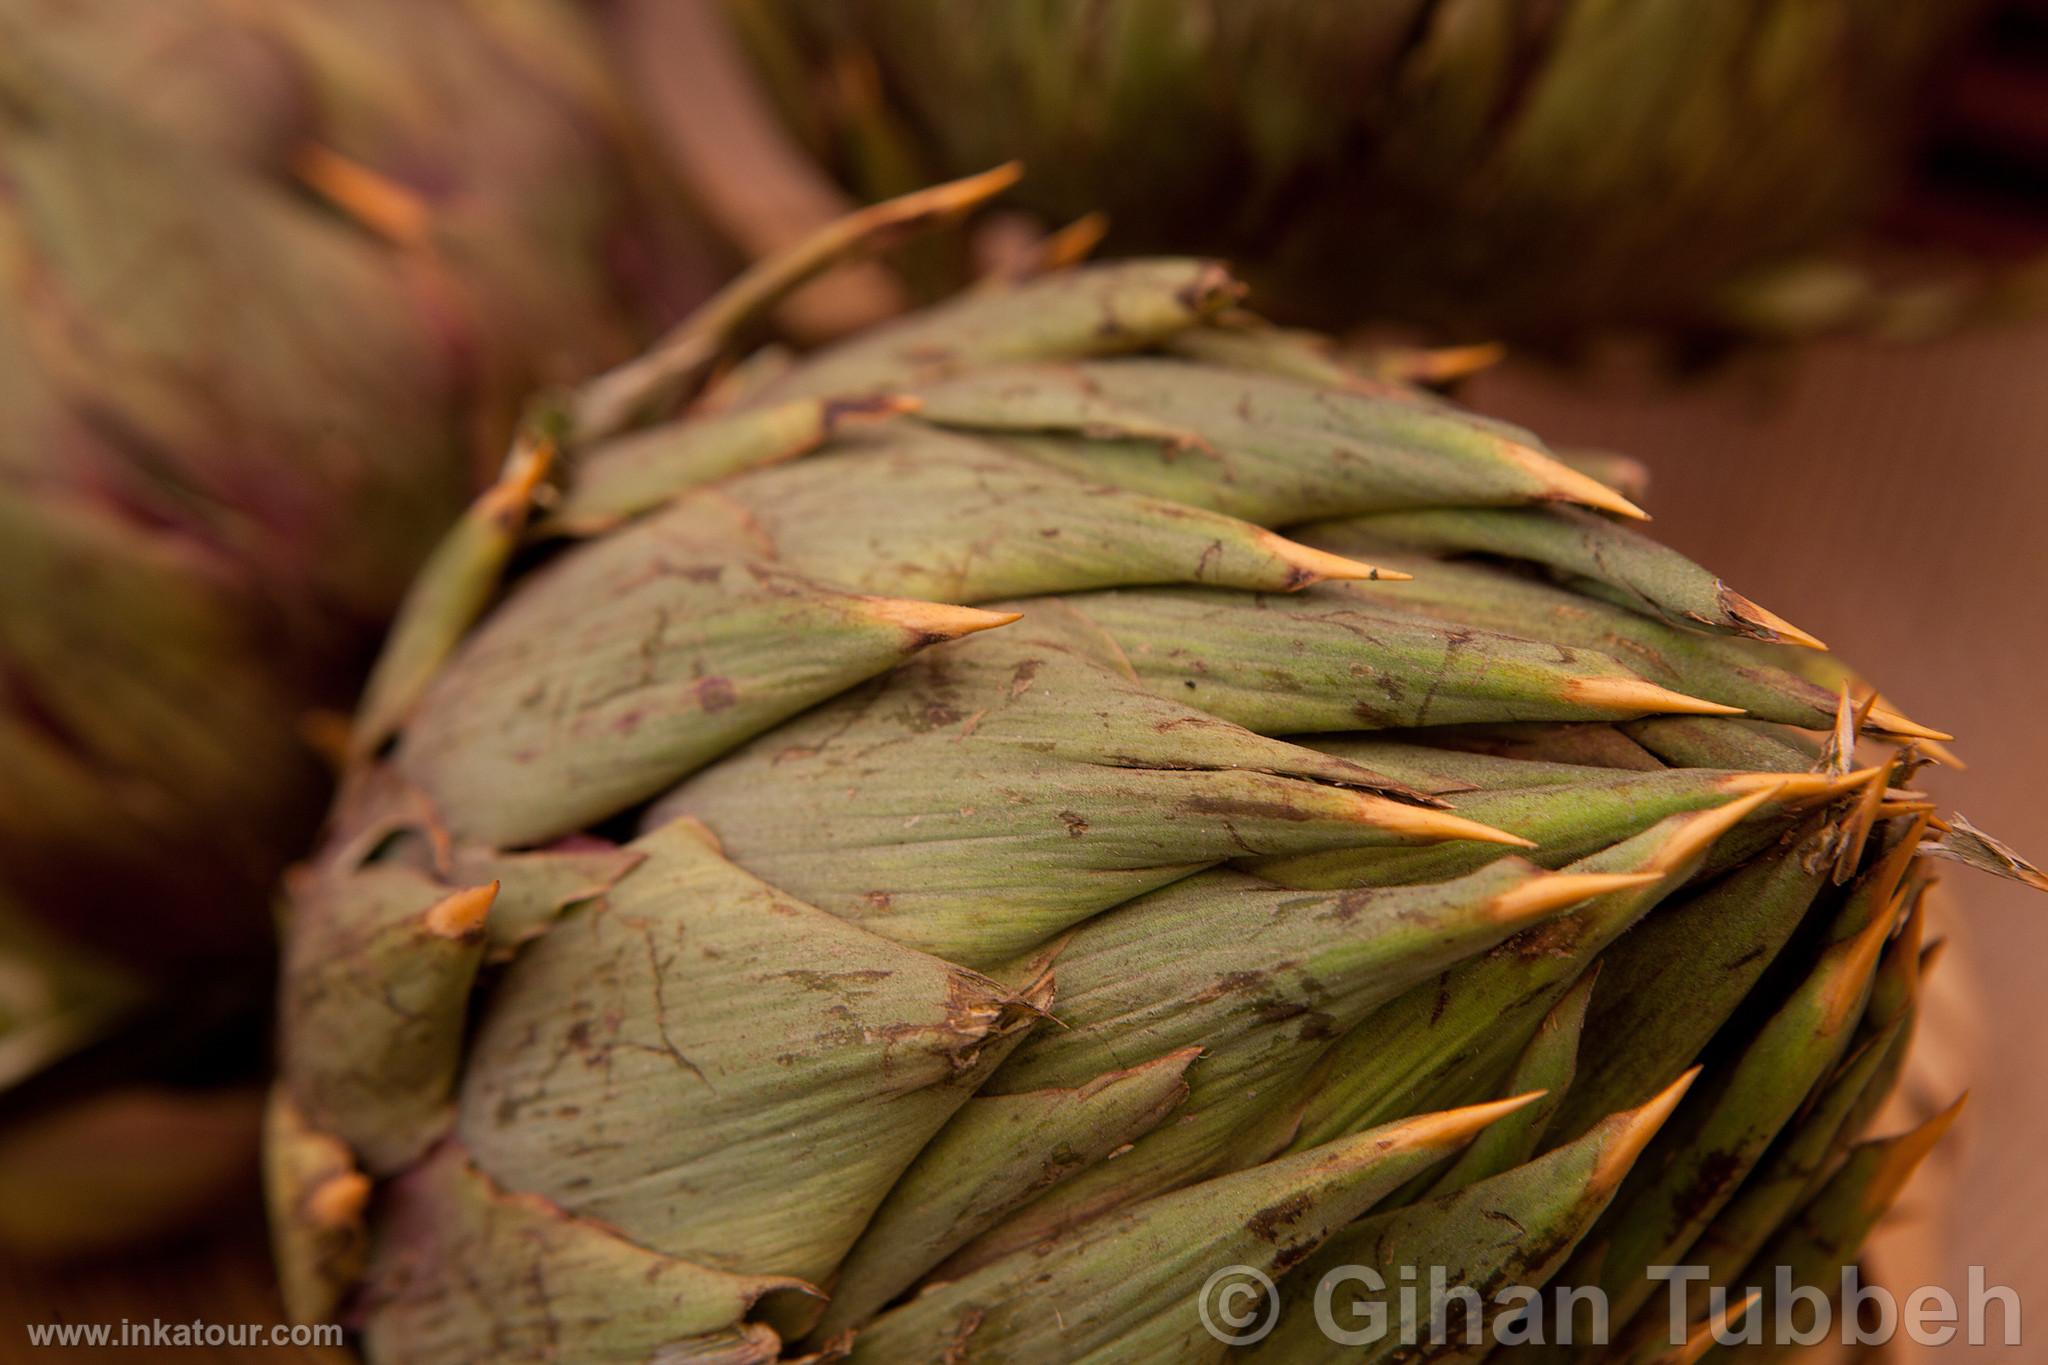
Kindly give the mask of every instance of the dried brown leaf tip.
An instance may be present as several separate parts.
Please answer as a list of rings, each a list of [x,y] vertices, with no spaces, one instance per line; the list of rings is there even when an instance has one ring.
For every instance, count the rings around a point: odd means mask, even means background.
[[[1723,598],[1728,611],[1739,620],[1755,628],[1761,638],[1825,652],[1829,648],[1826,644],[1750,599],[1732,590],[1723,589]]]
[[[2048,892],[2048,875],[2013,849],[1973,825],[1958,812],[1950,820],[1951,828],[1940,837],[1927,843],[1922,850],[1929,855],[1947,859]]]

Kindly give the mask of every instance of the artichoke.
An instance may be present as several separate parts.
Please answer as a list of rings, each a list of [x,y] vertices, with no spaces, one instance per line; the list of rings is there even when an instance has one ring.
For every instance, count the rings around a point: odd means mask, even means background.
[[[1875,222],[1905,176],[1927,88],[1983,5],[1926,0],[1885,4],[1654,0],[1531,5],[1498,0],[1331,5],[1297,0],[1055,0],[996,9],[931,0],[731,0],[725,7],[782,115],[781,123],[841,184],[869,197],[1018,156],[1034,169],[1024,202],[1057,220],[1106,209],[1114,248],[1222,253],[1245,264],[1262,300],[1318,325],[1401,319],[1437,329],[1554,344],[1594,329],[1633,324],[1701,336],[1798,333],[1834,325],[1921,322],[1934,301],[1915,297],[1894,310],[1846,251]],[[661,31],[660,5],[627,3],[642,12],[634,42]]]
[[[1526,431],[1473,415],[1242,312],[1239,284],[1214,262],[1144,258],[985,287],[795,361],[772,354],[713,371],[731,326],[864,235],[962,207],[992,181],[922,195],[749,275],[653,352],[545,405],[412,590],[358,718],[342,800],[292,899],[266,1167],[274,1234],[291,1311],[354,1322],[375,1362],[766,1360],[826,1351],[864,1362],[1221,1360],[1201,1317],[1204,1280],[1233,1267],[1278,1284],[1266,1360],[1338,1359],[1308,1310],[1327,1266],[1441,1266],[1482,1293],[1555,1279],[1609,1288],[1618,1329],[1663,1311],[1642,1271],[1707,1247],[1721,1284],[1794,1243],[1802,1275],[1846,1255],[1915,1154],[1857,1145],[1913,1031],[1927,854],[2035,871],[1926,802],[1910,779],[1946,737],[1907,718],[1796,628],[1641,532],[1633,502]]]
[[[332,784],[322,711],[351,705],[375,644],[419,561],[478,488],[531,388],[614,362],[706,289],[715,261],[649,176],[583,15],[560,0],[289,0],[255,7],[235,0],[0,0],[0,547],[0,1118],[0,1179],[13,1209],[0,1238],[13,1251],[72,1252],[163,1227],[216,1198],[222,1169],[254,1149],[216,1137],[233,1095],[187,1092],[256,1075],[274,951],[271,909],[278,873],[310,840]],[[133,1191],[132,1131],[158,1143],[158,1191]]]
[[[532,385],[585,373],[631,352],[667,305],[699,288],[685,273],[702,258],[664,226],[601,70],[600,50],[575,10],[543,0],[509,3],[172,0],[143,7],[93,0],[9,0],[0,6],[0,396],[9,418],[0,447],[0,763],[0,898],[42,914],[98,950],[159,975],[269,955],[267,906],[277,872],[310,835],[329,786],[306,716],[351,702],[369,653],[418,562],[475,491]],[[664,258],[683,268],[667,286],[644,263]]]

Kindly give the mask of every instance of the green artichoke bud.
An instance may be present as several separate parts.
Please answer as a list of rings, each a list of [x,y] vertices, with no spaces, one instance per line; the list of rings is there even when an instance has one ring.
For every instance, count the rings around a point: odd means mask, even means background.
[[[733,329],[843,250],[972,201],[1002,175],[885,204],[752,272],[651,352],[567,395],[521,432],[503,477],[444,541],[410,595],[366,700],[329,838],[292,898],[269,1152],[272,1224],[293,1312],[351,1316],[373,1361],[725,1359],[1222,1361],[1199,1300],[1217,1273],[1272,1284],[1286,1304],[1269,1358],[1323,1359],[1306,1306],[1329,1265],[1446,1266],[1482,1292],[1572,1277],[1616,1288],[1622,1328],[1647,1307],[1629,1276],[1699,1243],[1725,1264],[1780,1244],[1809,1268],[1827,1228],[1873,1218],[1863,1154],[1836,1165],[1912,1005],[1920,855],[1936,850],[1930,804],[1904,784],[1940,734],[1881,703],[1807,635],[1643,534],[1635,503],[1519,430],[1337,361],[1239,311],[1240,286],[1213,262],[1145,258],[988,286],[788,364],[739,364],[702,386]]]

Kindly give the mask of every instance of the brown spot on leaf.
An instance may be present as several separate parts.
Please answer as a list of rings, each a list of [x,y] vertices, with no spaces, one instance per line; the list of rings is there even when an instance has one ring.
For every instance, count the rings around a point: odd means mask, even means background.
[[[1272,819],[1294,822],[1306,822],[1312,818],[1309,811],[1278,801],[1263,801],[1241,798],[1203,796],[1191,798],[1183,803],[1183,808],[1190,813],[1231,817]]]
[[[1256,1003],[1253,1016],[1262,1024],[1279,1024],[1308,1013],[1309,1007],[1302,1002],[1268,998]]]
[[[887,979],[891,973],[880,969],[829,971],[802,969],[789,969],[778,974],[809,991],[835,993],[841,993],[851,988],[869,987]]]
[[[1549,957],[1568,957],[1576,951],[1585,927],[1573,917],[1567,916],[1537,925],[1516,935],[1505,942],[1496,952],[1508,951],[1527,962]]]
[[[1315,1237],[1303,1237],[1277,1249],[1271,1261],[1274,1275],[1282,1274],[1309,1257],[1321,1245]]]
[[[1263,986],[1267,975],[1264,970],[1248,970],[1225,974],[1191,998],[1195,1004],[1216,1000],[1226,995],[1252,992]]]
[[[957,709],[941,701],[933,700],[926,703],[921,714],[913,723],[913,729],[921,733],[949,727],[960,721],[962,715]]]
[[[1086,834],[1090,828],[1089,822],[1075,811],[1060,811],[1058,816],[1070,837],[1079,838]]]
[[[1337,1019],[1325,1011],[1309,1011],[1296,1033],[1297,1040],[1305,1043],[1330,1040],[1338,1036]]]
[[[1257,1211],[1246,1223],[1247,1230],[1261,1240],[1271,1244],[1278,1244],[1285,1228],[1297,1222],[1311,1210],[1312,1202],[1306,1193],[1296,1193],[1280,1202]]]
[[[1331,915],[1340,924],[1350,924],[1361,914],[1370,909],[1375,899],[1374,893],[1367,890],[1356,889],[1342,892],[1336,899]]]
[[[714,713],[731,707],[737,701],[737,692],[730,680],[724,677],[714,675],[700,680],[693,688],[699,705],[705,713]]]
[[[1679,1192],[1674,1202],[1675,1226],[1684,1226],[1704,1217],[1710,1217],[1747,1172],[1749,1165],[1733,1153],[1717,1150],[1706,1153],[1699,1161],[1696,1174]]]
[[[1369,728],[1385,728],[1398,722],[1395,716],[1374,706],[1362,698],[1355,701],[1350,709],[1352,714]]]
[[[941,1358],[941,1365],[964,1365],[969,1359],[969,1349],[970,1339],[982,1322],[985,1311],[978,1307],[967,1309],[956,1325],[953,1337],[946,1347]]]

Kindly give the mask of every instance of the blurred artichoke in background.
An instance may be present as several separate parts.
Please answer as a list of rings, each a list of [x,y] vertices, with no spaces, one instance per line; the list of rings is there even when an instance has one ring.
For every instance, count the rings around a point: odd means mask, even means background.
[[[1020,198],[1056,221],[1105,209],[1114,249],[1212,251],[1242,264],[1263,308],[1318,324],[1392,318],[1454,332],[1552,344],[1621,323],[1697,335],[1804,333],[1831,326],[1925,323],[1946,297],[1893,299],[1908,318],[1887,317],[1870,279],[1841,255],[1900,182],[1929,83],[1982,7],[1967,0],[1898,0],[1894,3],[1652,0],[1394,0],[1358,5],[1299,0],[1070,0],[986,6],[931,0],[727,0],[726,9],[790,129],[849,188],[873,197],[1017,156],[1032,169]],[[656,0],[622,0],[633,22],[650,35],[677,23]]]
[[[310,835],[329,783],[307,721],[316,708],[349,706],[369,652],[419,559],[486,477],[519,405],[538,385],[579,375],[632,350],[649,326],[701,291],[712,264],[644,170],[580,10],[548,0],[292,0],[256,5],[227,0],[5,0],[0,5],[0,624],[0,900],[69,940],[10,933],[5,1081],[80,1046],[156,983],[185,980],[186,1002],[243,988],[260,1000],[274,878]]]

